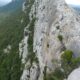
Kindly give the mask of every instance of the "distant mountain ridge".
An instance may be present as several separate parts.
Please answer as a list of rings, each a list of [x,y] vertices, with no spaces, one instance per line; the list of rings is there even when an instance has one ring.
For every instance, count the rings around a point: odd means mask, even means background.
[[[22,4],[24,0],[13,0],[12,2],[2,7],[0,7],[0,12],[13,12],[17,10],[17,9],[21,9],[22,5]]]
[[[80,14],[80,5],[75,5],[69,4],[70,6],[71,7],[78,13]]]

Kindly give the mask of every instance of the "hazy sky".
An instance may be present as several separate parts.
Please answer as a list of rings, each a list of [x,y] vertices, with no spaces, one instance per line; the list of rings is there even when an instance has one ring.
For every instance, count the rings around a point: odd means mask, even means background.
[[[66,0],[67,3],[70,4],[76,5],[80,5],[80,0]]]
[[[6,4],[7,4],[13,0],[0,0],[0,6],[2,6]]]
[[[79,5],[80,5],[80,0],[65,0],[68,4]],[[0,0],[0,4],[4,5],[10,2],[11,1],[13,0]]]

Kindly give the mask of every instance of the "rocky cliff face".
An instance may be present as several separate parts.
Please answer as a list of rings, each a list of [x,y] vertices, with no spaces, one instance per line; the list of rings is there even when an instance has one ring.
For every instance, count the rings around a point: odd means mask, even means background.
[[[80,22],[79,15],[76,14],[74,10],[65,3],[65,0],[35,0],[30,12],[29,16],[30,22],[27,27],[26,27],[24,31],[26,35],[24,35],[24,38],[20,44],[20,52],[22,55],[22,64],[23,62],[25,66],[24,69],[21,79],[22,80],[43,80],[44,74],[46,69],[46,72],[49,73],[59,67],[61,67],[61,53],[66,49],[73,51],[73,52],[76,57],[80,55],[79,53],[80,51],[80,27]],[[35,54],[34,58],[35,56],[37,60],[36,62],[33,57],[31,60],[30,58],[27,62],[26,59],[29,53],[30,55],[29,45],[33,45],[32,46],[32,57],[34,53]],[[32,22],[32,20],[33,22],[35,17],[36,19],[31,28],[34,27],[33,30],[33,32],[31,32],[29,28]],[[31,34],[33,34],[32,39],[32,40],[31,44],[28,43],[28,39],[29,40]],[[25,14],[26,12],[26,10],[25,9],[29,7],[29,5],[27,5],[27,7],[24,6]],[[31,0],[29,0],[30,3]],[[32,59],[32,64],[31,62]],[[23,48],[22,46],[23,44]],[[45,68],[47,67],[47,69]]]

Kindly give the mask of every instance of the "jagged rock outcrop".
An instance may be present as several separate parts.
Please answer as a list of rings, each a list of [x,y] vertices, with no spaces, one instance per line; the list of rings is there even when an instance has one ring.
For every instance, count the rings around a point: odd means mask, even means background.
[[[47,73],[51,72],[49,71],[54,71],[54,69],[61,66],[60,58],[61,54],[61,52],[62,52],[64,48],[72,50],[74,52],[75,56],[79,56],[80,54],[79,55],[80,49],[80,27],[79,29],[80,25],[80,21],[79,17],[74,11],[74,10],[65,3],[65,0],[35,0],[34,5],[32,7],[31,11],[34,12],[35,12],[34,10],[36,9],[36,18],[37,18],[35,22],[34,30],[34,34],[33,39],[34,37],[33,44],[33,52],[35,52],[37,57],[39,61],[39,63],[33,63],[33,64],[30,69],[31,73],[30,74],[28,68],[26,68],[27,64],[28,66],[28,61],[27,63],[25,62],[25,68],[23,74],[23,75],[21,80],[43,80],[44,75],[43,71],[44,73],[44,67],[47,66]],[[23,48],[24,48],[23,53],[23,58],[25,53],[26,58],[29,52],[26,51],[27,47],[27,39],[28,38],[24,37],[24,42],[25,44]],[[61,42],[58,38],[58,37],[60,34],[63,38],[63,39]],[[37,73],[38,74],[39,74],[37,79],[36,76],[37,78]],[[33,67],[34,65],[34,68],[31,68]],[[28,78],[25,77],[27,76]],[[33,15],[34,17],[34,14]],[[30,17],[31,19],[31,16]],[[24,58],[23,59],[24,61]],[[30,75],[27,75],[28,74]]]

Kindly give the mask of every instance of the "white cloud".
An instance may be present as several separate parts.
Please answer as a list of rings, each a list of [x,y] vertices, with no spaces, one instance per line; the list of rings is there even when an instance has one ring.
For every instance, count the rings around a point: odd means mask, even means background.
[[[64,0],[69,4],[76,5],[80,5],[80,0]]]
[[[0,2],[2,2],[6,3],[7,1],[7,3],[11,1],[12,0],[0,0]]]
[[[0,0],[0,6],[6,5],[7,4],[13,0]]]

